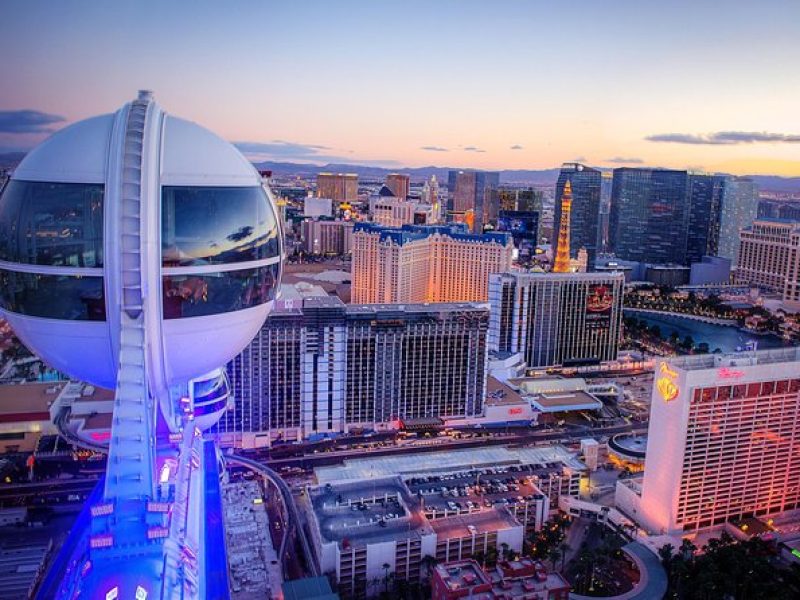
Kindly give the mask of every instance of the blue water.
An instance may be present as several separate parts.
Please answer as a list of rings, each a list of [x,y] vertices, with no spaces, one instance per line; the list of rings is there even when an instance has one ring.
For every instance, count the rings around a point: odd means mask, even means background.
[[[683,317],[671,315],[656,315],[628,310],[624,310],[625,316],[634,317],[647,322],[649,326],[658,325],[661,330],[662,337],[667,339],[675,330],[682,341],[688,334],[693,338],[695,345],[705,342],[709,345],[710,352],[717,348],[725,352],[732,352],[750,342],[757,342],[759,349],[775,348],[791,344],[774,335],[756,335],[747,333],[732,325],[724,325],[712,324]]]

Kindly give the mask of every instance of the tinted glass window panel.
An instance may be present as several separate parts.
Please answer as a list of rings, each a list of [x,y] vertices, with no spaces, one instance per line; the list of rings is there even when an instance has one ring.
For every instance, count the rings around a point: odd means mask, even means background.
[[[0,202],[0,260],[18,263],[45,265],[95,268],[103,265],[103,186],[99,184],[83,184],[32,182],[11,180],[7,185]]]
[[[0,306],[7,311],[29,316],[65,320],[105,321],[106,317],[103,281],[103,277],[62,276],[22,273],[0,270]]]
[[[266,267],[208,274],[163,276],[163,311],[165,319],[205,316],[239,310],[259,305],[274,299],[278,280],[278,265],[271,265]]]
[[[164,266],[190,266],[208,264],[225,264],[258,260],[278,256],[278,245],[279,233],[276,218],[263,188],[259,187],[240,188],[174,186],[162,188],[162,260]]]

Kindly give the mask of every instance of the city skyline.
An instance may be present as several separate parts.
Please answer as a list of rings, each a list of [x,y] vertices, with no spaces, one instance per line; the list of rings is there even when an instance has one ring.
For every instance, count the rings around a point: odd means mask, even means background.
[[[144,3],[102,6],[9,2],[0,31],[4,93],[0,101],[0,152],[25,151],[62,126],[116,106],[138,88],[149,88],[175,112],[204,123],[241,148],[250,158],[315,164],[346,163],[397,168],[433,165],[488,169],[542,169],[575,160],[599,167],[648,165],[739,174],[800,175],[795,103],[800,87],[793,60],[800,46],[791,29],[800,17],[800,5],[778,0],[764,4],[730,3],[722,12],[714,2],[674,3],[665,9],[624,2],[610,8],[587,2],[575,4],[569,13],[546,3],[508,2],[492,6],[474,2],[406,3],[402,9],[363,2],[293,6],[242,3],[224,10],[207,3],[197,5]],[[760,32],[770,43],[753,39]]]

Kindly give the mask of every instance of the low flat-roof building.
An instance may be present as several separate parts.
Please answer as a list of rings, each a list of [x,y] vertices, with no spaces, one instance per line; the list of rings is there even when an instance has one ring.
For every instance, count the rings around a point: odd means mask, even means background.
[[[282,583],[283,600],[339,600],[339,595],[333,592],[329,580],[325,577],[308,577],[296,580],[289,581]]]
[[[622,467],[634,472],[642,470],[644,466],[647,446],[647,435],[637,435],[636,434],[618,434],[612,437],[608,442],[608,457],[615,463]]]
[[[439,561],[463,560],[479,553],[485,554],[490,548],[500,549],[507,547],[517,552],[521,552],[524,535],[524,527],[506,508],[495,506],[476,513],[448,517],[432,520],[431,524],[437,540],[435,557]]]
[[[456,600],[462,598],[468,598],[472,600],[521,599],[552,600],[568,600],[571,586],[559,573],[548,572],[543,563],[526,558],[521,558],[513,561],[501,561],[494,570],[485,571],[473,560],[466,560],[437,565],[433,570],[431,584],[432,600]]]
[[[56,430],[50,418],[50,408],[66,385],[62,383],[35,383],[0,385],[0,452],[31,452],[35,449],[40,436],[44,434],[55,434]]]
[[[476,561],[471,560],[456,561],[445,564],[439,564],[433,569],[431,583],[431,600],[455,600],[468,597],[474,600],[494,600],[494,595],[492,591],[493,584],[487,573],[480,567]]]
[[[491,506],[475,512],[430,519],[424,511],[422,493],[414,494],[400,477],[384,477],[335,484],[329,483],[308,489],[303,506],[307,514],[317,561],[321,572],[334,576],[342,598],[364,598],[376,595],[382,588],[390,574],[409,583],[419,582],[426,555],[441,561],[465,559],[493,548],[499,551],[506,547],[517,552],[521,551],[525,527],[503,506]]]
[[[420,489],[463,486],[470,480],[475,480],[478,485],[494,485],[499,491],[494,494],[487,489],[491,501],[502,499],[508,505],[507,498],[517,498],[523,492],[530,496],[541,493],[548,499],[549,513],[557,510],[559,495],[579,496],[581,478],[587,471],[586,465],[577,459],[576,455],[560,445],[528,448],[488,447],[410,454],[402,454],[370,458],[346,459],[343,464],[319,467],[315,469],[316,480],[321,484],[340,482],[358,482],[374,478],[399,476],[410,485],[415,494]],[[510,482],[500,480],[529,478],[532,485],[529,490],[518,483],[519,490],[509,489],[503,490],[501,483],[507,487]],[[534,517],[526,518],[525,522],[535,522]],[[433,506],[428,500],[426,508]],[[496,485],[490,480],[498,480]],[[450,478],[441,482],[443,477]]]
[[[510,378],[503,382],[489,376],[487,383],[486,418],[490,416],[488,409],[493,403],[512,404],[523,406],[522,412],[530,413],[532,422],[537,422],[543,419],[552,421],[552,414],[586,411],[601,411],[605,405],[594,393],[583,378],[532,378],[528,377]],[[530,409],[525,411],[525,405]]]
[[[400,479],[395,477],[368,480],[335,485],[330,484],[308,489],[304,506],[307,513],[316,559],[322,573],[331,574],[338,584],[340,594],[345,598],[363,598],[377,594],[383,580],[390,572],[409,582],[419,582],[422,555],[434,556],[436,549],[436,536],[422,512],[418,500],[412,496]]]
[[[114,399],[114,394],[112,390],[90,385],[83,382],[71,381],[64,384],[57,398],[51,405],[49,410],[51,422],[56,423],[63,417],[63,426],[68,430],[91,443],[106,443],[110,436]]]

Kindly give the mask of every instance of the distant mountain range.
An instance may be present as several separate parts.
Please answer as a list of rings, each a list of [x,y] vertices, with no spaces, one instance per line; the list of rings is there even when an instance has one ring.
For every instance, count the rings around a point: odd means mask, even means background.
[[[321,172],[336,172],[357,173],[361,179],[383,180],[388,173],[399,172],[410,175],[413,180],[429,179],[432,175],[436,175],[438,181],[447,184],[448,171],[460,169],[456,167],[437,167],[433,166],[413,168],[387,168],[371,166],[332,163],[322,166],[305,164],[267,161],[254,163],[257,169],[270,170],[279,175],[300,175],[311,176]],[[559,168],[537,170],[499,170],[501,183],[539,185],[555,185],[559,172]],[[758,184],[760,190],[776,192],[800,192],[800,177],[782,177],[770,175],[752,175],[752,179]],[[601,171],[610,171],[614,169],[600,167]]]
[[[375,166],[331,163],[322,166],[310,164],[285,162],[266,161],[253,164],[260,170],[271,170],[274,174],[286,176],[296,175],[309,177],[321,172],[339,172],[356,173],[363,179],[382,181],[388,173],[399,172],[408,174],[415,180],[429,179],[434,174],[441,183],[446,184],[449,171],[459,167],[440,167],[432,166],[412,168],[385,168]],[[501,183],[537,185],[555,185],[559,172],[558,168],[537,170],[500,170]],[[800,177],[782,177],[770,175],[752,175],[754,180],[763,191],[800,193]],[[0,153],[0,168],[12,168],[21,161],[25,153],[21,152]]]
[[[279,175],[315,175],[320,172],[336,172],[357,173],[361,179],[383,180],[387,174],[399,172],[410,175],[413,180],[429,179],[432,175],[436,175],[438,181],[446,184],[449,170],[458,170],[458,167],[441,167],[431,166],[412,168],[388,168],[364,165],[342,164],[331,163],[323,166],[295,163],[266,161],[255,163],[256,168],[263,170],[270,170]],[[540,170],[506,170],[500,171],[500,180],[505,183],[522,183],[548,185],[554,185],[559,173],[559,168]]]

